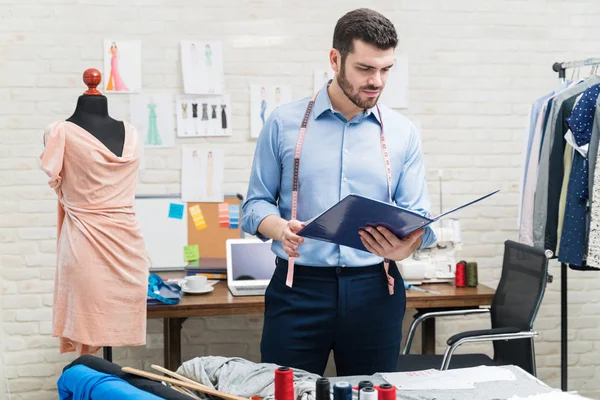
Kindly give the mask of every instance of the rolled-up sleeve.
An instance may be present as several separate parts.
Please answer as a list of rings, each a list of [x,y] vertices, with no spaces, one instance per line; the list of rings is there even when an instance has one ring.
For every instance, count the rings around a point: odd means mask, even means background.
[[[405,160],[398,185],[395,192],[394,197],[395,201],[398,206],[418,212],[424,215],[430,216],[430,204],[426,178],[426,173],[423,158],[420,135],[415,126],[411,123],[411,132]],[[437,241],[436,236],[430,226],[426,226],[422,238],[422,242],[419,249],[429,247]]]
[[[266,121],[260,133],[258,138],[249,180],[247,197],[242,207],[241,227],[244,232],[257,237],[264,241],[269,239],[258,232],[259,225],[267,216],[272,215],[280,216],[280,212],[277,206],[277,200],[279,195],[281,176],[281,164],[279,154],[279,133],[280,129],[277,109],[275,109]]]

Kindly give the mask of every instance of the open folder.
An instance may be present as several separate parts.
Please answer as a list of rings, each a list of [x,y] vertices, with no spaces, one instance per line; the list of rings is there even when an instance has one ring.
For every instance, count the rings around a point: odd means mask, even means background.
[[[404,238],[419,229],[425,227],[454,212],[491,196],[500,190],[497,190],[432,218],[424,216],[416,212],[391,204],[356,194],[350,194],[339,202],[306,223],[304,227],[298,232],[299,236],[342,245],[361,250],[368,251],[363,245],[358,232],[368,226],[384,226],[399,238]]]

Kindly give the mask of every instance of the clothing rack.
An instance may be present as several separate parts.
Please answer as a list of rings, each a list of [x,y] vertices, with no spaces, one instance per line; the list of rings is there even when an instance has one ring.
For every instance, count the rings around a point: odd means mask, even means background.
[[[568,391],[567,369],[568,371],[568,345],[568,328],[567,292],[567,269],[568,267],[566,263],[561,263],[561,391]],[[566,78],[566,69],[578,68],[586,66],[596,66],[600,65],[600,58],[589,58],[583,60],[564,62],[555,62],[552,67],[553,70],[559,74],[559,79],[563,82]]]

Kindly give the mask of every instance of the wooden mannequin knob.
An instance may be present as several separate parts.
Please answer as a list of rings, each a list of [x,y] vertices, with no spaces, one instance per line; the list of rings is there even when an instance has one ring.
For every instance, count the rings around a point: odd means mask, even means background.
[[[97,90],[97,86],[101,83],[101,72],[94,68],[89,68],[84,71],[83,76],[83,80],[87,87],[88,85],[88,90],[83,93],[86,95],[101,95],[101,92]]]

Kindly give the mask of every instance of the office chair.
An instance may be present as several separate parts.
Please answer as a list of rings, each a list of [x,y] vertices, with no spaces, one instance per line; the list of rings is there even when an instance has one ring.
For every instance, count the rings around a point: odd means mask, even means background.
[[[551,278],[548,274],[548,260],[544,250],[513,241],[507,240],[505,244],[501,278],[491,304],[491,308],[483,308],[428,312],[418,316],[411,325],[403,351],[398,360],[398,371],[413,371],[429,369],[447,369],[471,367],[482,365],[516,365],[535,376],[536,372],[534,344],[534,337],[538,335],[532,328],[545,292],[546,284]],[[453,335],[447,341],[448,346],[444,355],[410,355],[409,351],[417,326],[426,319],[453,316],[471,315],[489,312],[491,319],[491,329],[467,331]],[[493,359],[484,354],[464,354],[454,355],[457,348],[464,343],[493,341]]]

